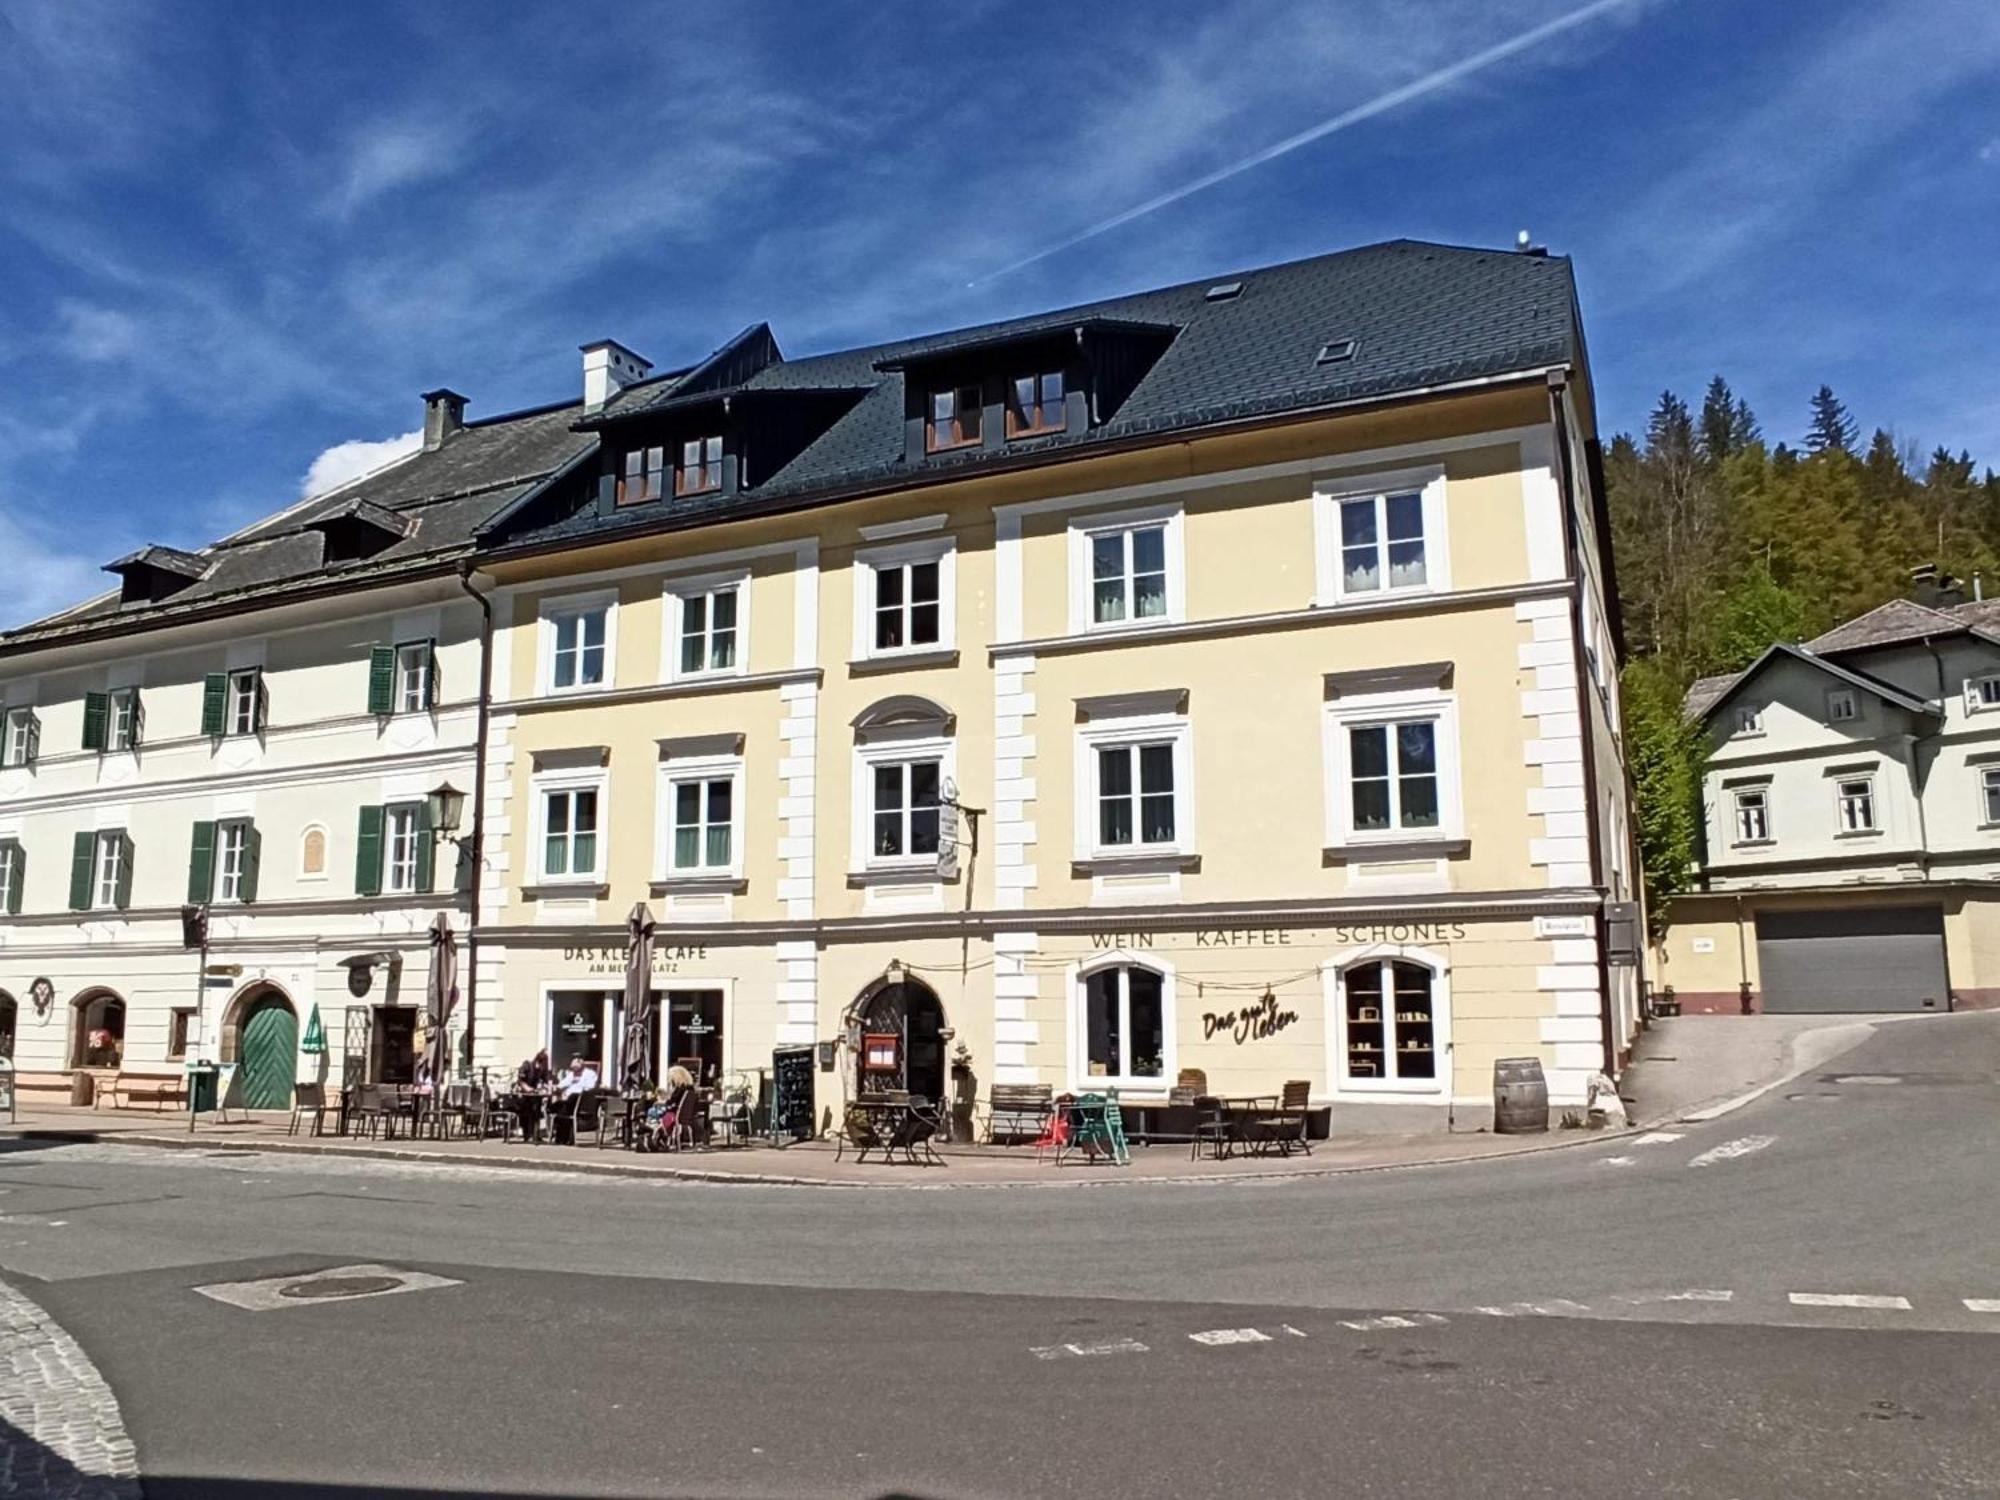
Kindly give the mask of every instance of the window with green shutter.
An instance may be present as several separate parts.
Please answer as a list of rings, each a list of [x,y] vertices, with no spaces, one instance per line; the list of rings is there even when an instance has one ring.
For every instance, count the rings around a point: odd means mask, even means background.
[[[214,821],[198,821],[193,824],[187,898],[190,904],[200,905],[208,903],[212,898],[214,886],[213,865],[217,826]]]
[[[205,676],[202,715],[202,735],[218,738],[224,734],[226,725],[229,679],[228,673],[210,673]]]
[[[357,837],[355,887],[358,895],[379,895],[382,883],[384,808],[377,806],[364,806],[359,811]]]
[[[257,900],[261,862],[261,835],[253,823],[245,823],[244,828],[244,838],[241,869],[239,880],[239,900],[247,904]]]
[[[429,893],[433,888],[435,869],[436,837],[429,821],[428,802],[417,805],[414,889],[419,893]]]
[[[18,916],[22,910],[25,879],[25,851],[17,840],[0,840],[0,909],[8,915]]]
[[[371,715],[387,716],[395,712],[397,648],[390,645],[378,645],[371,648],[368,683],[367,710]]]
[[[92,903],[92,888],[95,871],[97,836],[93,831],[80,831],[74,835],[69,901],[69,909],[76,911],[88,911]]]
[[[104,751],[107,747],[107,725],[109,709],[109,693],[87,692],[85,696],[82,739],[82,749],[90,751]]]
[[[117,910],[127,910],[131,903],[135,848],[133,840],[124,830],[118,830],[113,836],[116,844],[118,861],[115,875],[113,904]]]

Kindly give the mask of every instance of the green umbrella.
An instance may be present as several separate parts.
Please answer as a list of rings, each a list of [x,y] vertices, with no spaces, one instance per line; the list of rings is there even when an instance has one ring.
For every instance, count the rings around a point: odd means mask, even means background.
[[[316,1002],[310,1013],[308,1022],[301,1045],[301,1050],[309,1056],[326,1053],[326,1043],[319,1010]]]

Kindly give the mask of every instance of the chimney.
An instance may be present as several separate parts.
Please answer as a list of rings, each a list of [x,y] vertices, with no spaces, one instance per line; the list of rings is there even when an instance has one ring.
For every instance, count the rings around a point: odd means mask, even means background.
[[[425,404],[423,447],[425,451],[436,451],[449,438],[463,428],[466,397],[447,388],[440,388],[423,394],[422,398]]]
[[[652,368],[651,363],[616,341],[605,339],[581,346],[583,364],[584,404],[587,410],[598,410],[616,393],[646,376]]]

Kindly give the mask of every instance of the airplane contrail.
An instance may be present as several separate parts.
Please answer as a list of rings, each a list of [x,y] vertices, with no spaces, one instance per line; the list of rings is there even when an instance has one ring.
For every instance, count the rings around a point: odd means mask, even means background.
[[[1302,147],[1448,85],[1620,6],[1630,4],[1633,0],[1596,0],[1411,82],[1407,83],[1192,181],[1172,189],[967,283],[971,286],[1003,277],[1223,182]]]

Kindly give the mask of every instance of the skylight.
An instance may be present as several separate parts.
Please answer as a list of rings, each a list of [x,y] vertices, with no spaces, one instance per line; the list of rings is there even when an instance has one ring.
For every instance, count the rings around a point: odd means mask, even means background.
[[[1208,288],[1204,295],[1207,302],[1218,302],[1232,300],[1241,294],[1243,287],[1243,282],[1239,280],[1217,284]]]
[[[1318,352],[1316,362],[1321,365],[1352,360],[1357,351],[1358,341],[1352,337],[1334,340],[1322,345]]]

